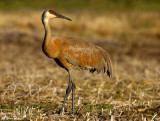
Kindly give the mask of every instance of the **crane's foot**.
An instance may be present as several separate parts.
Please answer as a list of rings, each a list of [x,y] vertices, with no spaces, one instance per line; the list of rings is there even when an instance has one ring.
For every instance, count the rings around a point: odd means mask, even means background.
[[[64,108],[63,107],[59,110],[59,114],[61,114],[61,116],[64,112]]]
[[[59,109],[59,112],[57,112],[61,115],[65,114],[64,113],[64,108]],[[68,112],[68,114],[75,115],[78,113],[74,111],[71,112]]]
[[[73,107],[71,114],[72,112],[72,115],[76,114],[74,110],[74,109]]]
[[[80,114],[76,111],[73,112],[73,111],[69,114],[74,115],[78,115]]]
[[[72,115],[75,115],[76,113],[72,111]]]

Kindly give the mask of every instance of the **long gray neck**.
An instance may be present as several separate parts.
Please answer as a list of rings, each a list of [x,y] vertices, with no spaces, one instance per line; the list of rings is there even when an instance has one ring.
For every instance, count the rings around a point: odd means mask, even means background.
[[[48,21],[49,23],[49,19],[44,17],[42,19],[43,26],[44,24],[45,34],[43,44],[43,46],[49,42],[50,40],[51,42],[51,31]]]

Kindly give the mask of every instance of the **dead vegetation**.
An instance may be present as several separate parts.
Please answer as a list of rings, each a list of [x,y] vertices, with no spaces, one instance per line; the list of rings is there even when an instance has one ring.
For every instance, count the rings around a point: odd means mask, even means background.
[[[67,101],[65,111],[66,111],[63,115],[59,115],[58,112],[63,100],[68,82],[68,77],[66,72],[55,64],[52,59],[48,59],[41,51],[41,45],[43,40],[44,32],[40,19],[41,15],[41,10],[40,12],[24,13],[23,15],[20,13],[1,13],[2,17],[0,20],[0,97],[0,114],[1,120],[9,118],[12,120],[18,118],[21,120],[100,120],[144,120],[160,120],[160,47],[160,22],[159,24],[160,17],[159,13],[152,13],[142,12],[138,13],[134,12],[130,13],[118,13],[116,12],[99,15],[87,12],[83,13],[74,13],[70,14],[66,13],[73,21],[73,22],[54,20],[51,24],[52,30],[54,35],[64,35],[77,36],[82,38],[86,38],[86,40],[102,47],[109,52],[113,62],[114,72],[114,79],[112,80],[108,79],[106,75],[89,74],[89,72],[83,71],[74,72],[75,82],[77,86],[75,98],[76,115],[71,115],[71,96]]]

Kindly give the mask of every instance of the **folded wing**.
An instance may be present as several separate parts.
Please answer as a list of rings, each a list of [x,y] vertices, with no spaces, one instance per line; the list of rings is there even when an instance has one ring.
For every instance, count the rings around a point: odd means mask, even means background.
[[[63,50],[63,53],[65,58],[68,62],[69,63],[73,65],[73,67],[79,68],[82,69],[88,70],[92,73],[96,71],[97,71],[97,73],[103,72],[104,73],[108,73],[106,74],[110,77],[112,77],[112,67],[110,58],[108,54],[101,48],[97,46],[93,45],[89,43],[86,43],[89,45],[84,44],[82,44],[86,46],[82,46],[80,43],[81,46],[76,46],[78,45],[73,46],[73,45]]]

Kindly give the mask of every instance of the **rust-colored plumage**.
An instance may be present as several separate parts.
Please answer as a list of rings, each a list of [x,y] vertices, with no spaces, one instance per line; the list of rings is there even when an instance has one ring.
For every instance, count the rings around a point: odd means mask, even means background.
[[[63,18],[68,20],[72,20],[59,14],[52,10],[47,11],[47,10],[43,12],[42,17],[42,22],[44,26],[45,30],[45,34],[44,41],[42,47],[43,52],[49,57],[54,59],[57,64],[68,71],[69,75],[69,82],[68,87],[66,91],[66,94],[62,108],[60,111],[60,113],[62,112],[67,98],[71,90],[72,90],[72,110],[74,113],[74,97],[75,85],[72,77],[69,71],[75,69],[86,69],[93,73],[95,71],[99,72],[107,73],[109,77],[112,77],[112,70],[111,61],[109,55],[100,47],[92,44],[83,40],[69,37],[57,37],[51,38],[51,33],[50,28],[48,22],[50,18]]]

